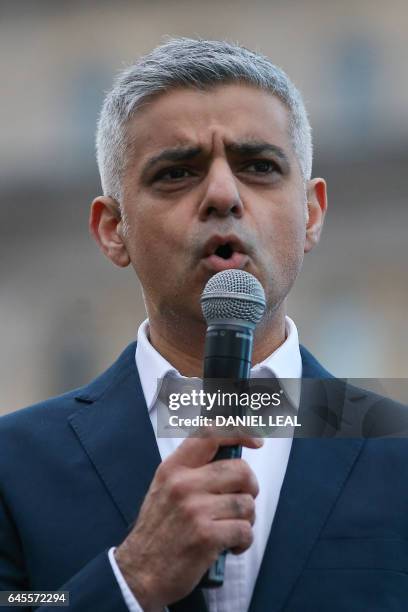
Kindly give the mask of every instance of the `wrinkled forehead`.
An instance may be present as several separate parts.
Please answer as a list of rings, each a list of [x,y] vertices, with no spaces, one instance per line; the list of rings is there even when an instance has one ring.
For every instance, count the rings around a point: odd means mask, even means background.
[[[244,83],[218,85],[204,90],[189,88],[174,88],[146,100],[128,122],[126,128],[126,149],[127,165],[142,162],[148,157],[168,148],[195,146],[209,152],[217,146],[230,147],[243,142],[265,142],[282,149],[288,157],[294,156],[292,143],[290,113],[285,104],[275,95],[269,92]]]

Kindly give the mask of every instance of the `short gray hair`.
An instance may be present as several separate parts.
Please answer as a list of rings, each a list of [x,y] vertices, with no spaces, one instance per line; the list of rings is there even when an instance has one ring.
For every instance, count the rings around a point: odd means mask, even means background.
[[[134,64],[119,73],[112,89],[105,98],[99,118],[96,137],[96,151],[103,192],[121,202],[122,193],[121,184],[126,165],[126,153],[127,149],[126,132],[127,123],[147,100],[159,94],[177,87],[196,88],[202,90],[224,83],[239,82],[248,83],[273,94],[281,100],[289,110],[290,124],[290,135],[304,181],[310,179],[312,164],[312,149],[311,128],[301,95],[284,71],[274,65],[267,57],[238,45],[226,42],[174,37],[141,58]]]

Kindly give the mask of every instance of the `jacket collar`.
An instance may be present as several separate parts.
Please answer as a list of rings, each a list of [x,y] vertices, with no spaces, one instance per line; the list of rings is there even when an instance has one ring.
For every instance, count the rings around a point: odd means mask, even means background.
[[[69,418],[70,424],[109,492],[120,513],[128,526],[134,521],[155,472],[161,460],[135,363],[136,342],[132,342],[112,366],[88,385],[78,390],[74,396],[80,407]],[[330,376],[311,355],[305,348],[301,347],[303,370],[306,376],[313,377]]]

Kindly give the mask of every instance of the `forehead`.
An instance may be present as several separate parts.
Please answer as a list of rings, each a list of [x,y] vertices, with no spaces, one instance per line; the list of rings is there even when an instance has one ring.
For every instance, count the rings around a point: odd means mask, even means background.
[[[225,84],[202,91],[184,88],[170,90],[152,99],[143,106],[130,121],[127,128],[128,162],[132,165],[140,163],[164,149],[177,146],[197,146],[210,153],[216,147],[221,147],[244,141],[264,141],[282,148],[289,157],[293,154],[289,130],[289,112],[286,106],[274,95],[250,85],[244,84]]]

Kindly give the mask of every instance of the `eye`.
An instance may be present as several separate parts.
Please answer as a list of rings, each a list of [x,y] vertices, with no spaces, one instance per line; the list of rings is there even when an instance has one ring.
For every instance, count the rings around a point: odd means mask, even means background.
[[[274,172],[279,172],[280,170],[277,164],[271,160],[261,159],[259,160],[255,160],[247,164],[243,169],[246,171],[259,174],[268,174]]]
[[[181,166],[173,166],[175,167],[165,168],[159,171],[154,178],[154,180],[159,181],[175,181],[183,179],[191,176],[192,172],[188,168]]]

